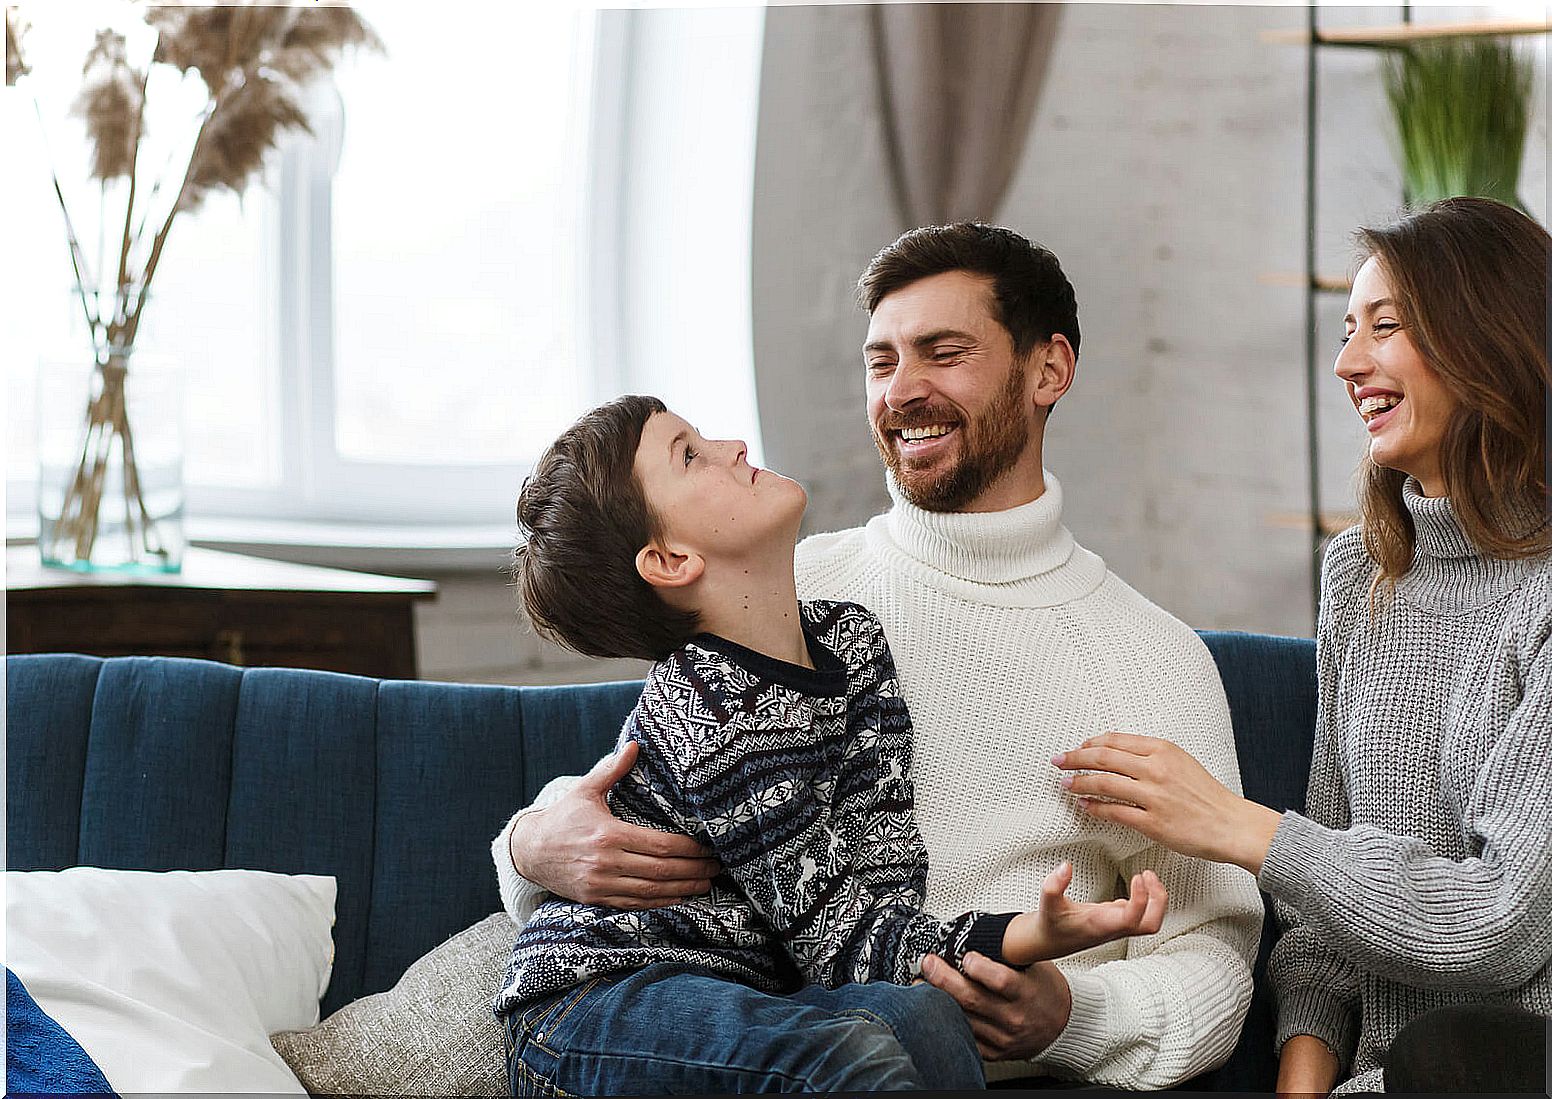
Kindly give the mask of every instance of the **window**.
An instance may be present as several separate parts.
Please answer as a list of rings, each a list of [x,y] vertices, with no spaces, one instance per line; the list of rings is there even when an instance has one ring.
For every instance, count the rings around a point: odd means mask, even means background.
[[[314,135],[286,139],[263,186],[179,217],[154,289],[144,338],[186,366],[189,418],[186,475],[194,536],[201,517],[508,525],[517,488],[535,456],[583,408],[621,392],[657,392],[709,431],[746,436],[759,460],[749,334],[748,251],[761,19],[760,11],[575,11],[563,5],[480,5],[451,15],[408,4],[357,3],[387,49],[346,58],[327,85],[308,89]],[[4,92],[6,129],[34,134],[1,169],[7,208],[25,210],[5,272],[7,374],[11,400],[8,478],[12,518],[31,509],[30,387],[37,358],[69,335],[71,278],[59,216],[26,88]],[[54,153],[75,153],[74,178],[84,179],[80,125],[65,116],[92,33],[105,17],[138,22],[123,3],[25,9],[33,27],[26,44]],[[96,217],[96,192],[77,188],[71,214]]]

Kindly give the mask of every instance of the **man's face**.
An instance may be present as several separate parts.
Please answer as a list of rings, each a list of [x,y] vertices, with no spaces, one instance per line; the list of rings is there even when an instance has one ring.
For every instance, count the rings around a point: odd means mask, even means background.
[[[993,315],[993,283],[983,276],[956,271],[923,278],[885,296],[873,312],[864,349],[867,375],[867,408],[875,444],[908,501],[931,511],[978,510],[974,505],[996,483],[1011,476],[1041,478],[1038,459],[1030,461],[1030,441],[1038,412],[1024,363],[1015,356],[1011,336]]]

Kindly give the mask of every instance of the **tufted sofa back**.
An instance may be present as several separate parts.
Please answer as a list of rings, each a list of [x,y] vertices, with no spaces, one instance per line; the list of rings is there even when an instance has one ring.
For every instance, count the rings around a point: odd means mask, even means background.
[[[609,748],[639,692],[639,683],[517,688],[379,680],[304,670],[243,668],[195,660],[36,655],[7,658],[7,867],[14,869],[56,869],[77,865],[158,870],[236,868],[335,875],[339,882],[334,973],[323,1010],[391,986],[412,961],[449,936],[500,907],[487,846],[508,816],[554,775],[581,773]],[[1302,806],[1314,712],[1313,645],[1307,641],[1248,634],[1205,633],[1228,693],[1246,794],[1276,808]],[[1269,1043],[1270,1001],[1260,987],[1241,1051]],[[1264,1057],[1245,1061],[1246,1077],[1235,1076],[1238,1053],[1217,1085],[1263,1089]]]

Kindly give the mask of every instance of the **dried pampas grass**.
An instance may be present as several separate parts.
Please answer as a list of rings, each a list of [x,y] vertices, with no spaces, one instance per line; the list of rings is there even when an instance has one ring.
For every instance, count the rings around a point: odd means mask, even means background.
[[[284,82],[263,74],[256,74],[226,92],[218,109],[211,114],[192,154],[178,210],[195,210],[210,192],[223,189],[240,194],[263,166],[268,151],[274,147],[281,132],[292,128],[310,132],[306,116]]]
[[[98,386],[87,411],[87,439],[46,557],[90,559],[105,464],[117,441],[125,458],[125,486],[134,485],[132,513],[147,518],[139,538],[146,554],[164,554],[140,495],[123,389],[146,298],[177,214],[197,209],[209,194],[223,189],[240,195],[258,174],[284,132],[310,129],[301,98],[303,85],[328,72],[347,48],[383,49],[377,34],[347,6],[317,6],[302,0],[303,7],[249,2],[210,6],[152,5],[141,11],[158,36],[148,65],[136,69],[121,33],[100,30],[83,66],[83,83],[72,112],[83,120],[92,151],[90,175],[106,190],[109,181],[128,180],[122,235],[110,308],[103,308],[100,285],[88,267],[55,172],[55,192],[63,214],[79,298],[93,339]],[[150,67],[159,64],[198,76],[208,94],[182,175],[158,180],[143,197],[137,174]],[[6,77],[9,85],[29,73],[19,46],[23,32],[9,7],[6,12]]]
[[[6,60],[5,83],[7,87],[14,86],[17,80],[29,72],[21,54],[20,39],[25,35],[26,25],[20,19],[19,13],[8,5],[5,9]]]
[[[132,69],[127,59],[126,40],[122,34],[106,29],[97,32],[96,40],[83,65],[83,86],[73,106],[73,113],[83,118],[93,150],[91,177],[102,182],[127,177],[134,171],[138,143],[142,133],[145,75]]]

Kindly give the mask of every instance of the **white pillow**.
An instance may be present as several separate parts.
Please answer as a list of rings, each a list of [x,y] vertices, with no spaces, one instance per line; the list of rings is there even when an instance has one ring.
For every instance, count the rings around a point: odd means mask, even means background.
[[[301,1084],[268,1042],[269,1033],[315,1025],[333,962],[335,878],[241,870],[149,872],[78,867],[56,872],[6,872],[7,962],[42,1009],[77,1040],[119,1094],[174,1091],[305,1093]]]

